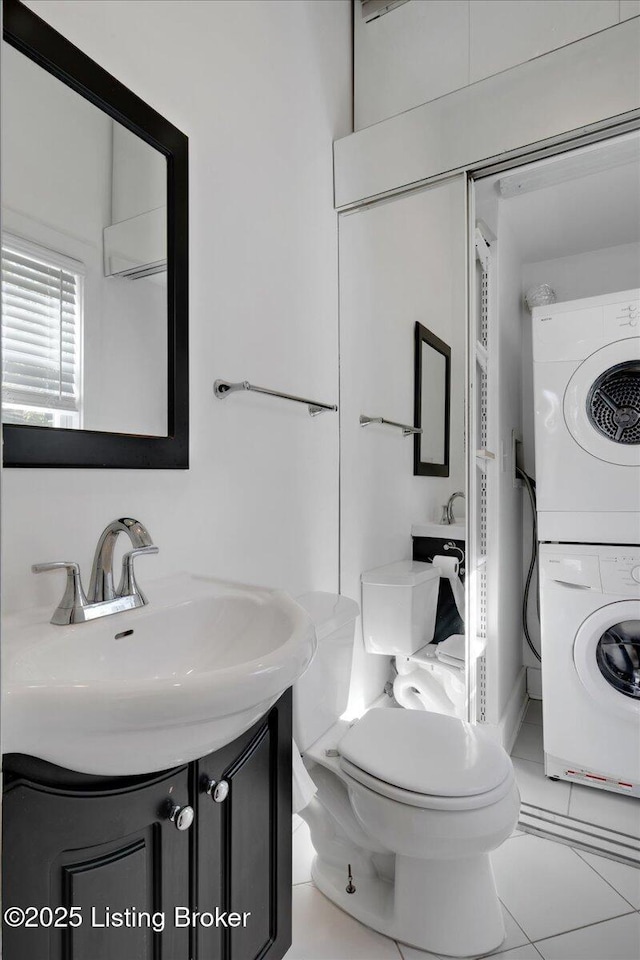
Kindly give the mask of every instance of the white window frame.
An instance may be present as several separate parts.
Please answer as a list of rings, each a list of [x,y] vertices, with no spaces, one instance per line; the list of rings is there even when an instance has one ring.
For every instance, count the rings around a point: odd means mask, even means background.
[[[76,287],[77,320],[75,361],[76,369],[75,381],[76,387],[76,409],[61,408],[36,402],[31,404],[4,399],[4,381],[2,401],[3,408],[47,414],[52,418],[51,427],[82,429],[83,423],[83,374],[84,308],[86,268],[84,263],[42,244],[4,229],[2,235],[2,252],[6,249],[63,270],[75,277]]]

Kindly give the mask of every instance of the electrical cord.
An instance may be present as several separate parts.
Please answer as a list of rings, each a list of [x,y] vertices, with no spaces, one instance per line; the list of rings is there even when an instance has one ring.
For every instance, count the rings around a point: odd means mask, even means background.
[[[528,628],[528,611],[530,587],[538,555],[537,526],[537,515],[535,487],[535,481],[520,468],[516,466],[516,474],[524,481],[529,497],[532,513],[532,549],[523,598],[522,615],[523,630],[528,646],[539,662],[543,659],[533,642]],[[540,616],[539,580],[536,586],[536,595],[538,619]]]

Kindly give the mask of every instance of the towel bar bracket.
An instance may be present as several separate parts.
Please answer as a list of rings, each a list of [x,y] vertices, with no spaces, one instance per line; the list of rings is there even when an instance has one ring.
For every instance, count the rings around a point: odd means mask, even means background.
[[[307,405],[309,414],[314,417],[325,411],[337,411],[337,405],[326,404],[279,391],[272,390],[252,384],[248,381],[233,382],[217,379],[214,383],[214,395],[219,399],[225,399],[229,394],[240,391],[250,391],[280,398]]]
[[[360,417],[360,425],[364,427],[372,423],[388,425],[402,430],[403,435],[405,437],[418,434],[422,434],[423,430],[412,426],[389,420],[382,417],[369,417],[362,415]]]

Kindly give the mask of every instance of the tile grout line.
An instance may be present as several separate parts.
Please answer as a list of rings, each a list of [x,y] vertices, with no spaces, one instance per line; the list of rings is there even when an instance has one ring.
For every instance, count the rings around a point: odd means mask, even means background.
[[[500,898],[498,898],[502,908],[511,919],[521,933],[525,938],[528,943],[532,943],[528,935],[521,926],[511,912],[506,906]],[[505,952],[507,950],[512,948],[505,948],[505,951],[500,951],[501,952]],[[498,954],[498,951],[494,951],[494,953]]]
[[[612,917],[606,918],[600,921],[572,928],[568,930],[555,934],[540,938],[531,942],[534,947],[538,943],[542,943],[551,939],[580,931],[585,929],[594,927],[623,917],[628,916],[632,913],[638,913],[634,908],[621,914],[618,914]]]
[[[579,849],[571,848],[580,858],[583,862],[593,870],[596,874],[599,877],[613,889],[635,912],[639,909],[633,904],[605,877],[590,863],[581,856]],[[611,860],[610,862],[620,862]],[[632,870],[637,868],[631,867]],[[627,864],[622,864],[620,865],[624,866]]]
[[[524,947],[529,946],[533,946],[532,942],[524,931],[519,925],[513,916],[509,911],[507,911],[518,928],[526,939],[524,943],[515,947],[511,946],[501,946],[489,954],[479,955],[478,960],[490,960],[494,957],[499,958],[505,953],[515,950],[520,950]]]

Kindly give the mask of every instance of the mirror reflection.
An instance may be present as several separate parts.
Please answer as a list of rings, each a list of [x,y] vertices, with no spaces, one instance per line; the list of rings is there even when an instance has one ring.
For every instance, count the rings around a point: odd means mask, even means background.
[[[422,416],[422,433],[420,437],[420,460],[428,463],[445,464],[445,458],[446,357],[424,340],[421,345],[422,353],[421,411],[428,411],[428,416]]]
[[[423,431],[414,438],[414,475],[449,477],[450,405],[450,381],[451,347],[420,323],[415,323],[415,360],[414,423]]]
[[[3,185],[2,202],[2,269],[3,423],[158,436],[167,436],[167,172],[165,156],[5,42],[2,46]]]

